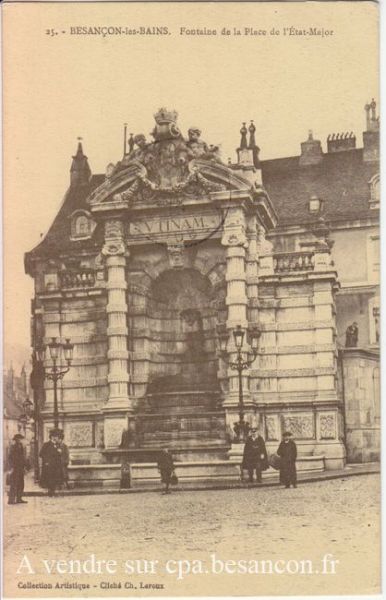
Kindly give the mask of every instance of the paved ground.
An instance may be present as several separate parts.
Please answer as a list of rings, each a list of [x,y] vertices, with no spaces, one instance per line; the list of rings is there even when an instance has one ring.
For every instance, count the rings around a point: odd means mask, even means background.
[[[150,493],[119,495],[69,496],[60,498],[28,497],[28,505],[5,506],[5,529],[4,546],[5,566],[8,582],[7,595],[42,595],[41,589],[22,589],[17,585],[87,583],[92,586],[87,595],[169,595],[176,594],[239,595],[329,593],[378,593],[380,577],[379,522],[379,476],[375,474],[300,485],[297,489],[263,488],[176,493],[166,496]],[[312,560],[313,574],[217,574],[212,571],[220,568],[220,562],[212,562],[212,553],[219,560],[273,561]],[[97,575],[91,578],[83,575],[45,575],[42,559],[87,559],[92,553],[99,559],[115,559],[118,563],[116,575]],[[155,575],[125,575],[124,564],[126,559],[158,559]],[[204,572],[185,574],[178,580],[178,573],[163,575],[167,560],[189,560],[185,563],[169,563],[169,569],[195,570]],[[330,553],[338,561],[335,574],[323,574],[323,557]],[[27,555],[37,574],[15,574],[23,555]],[[64,588],[44,591],[44,595],[75,595],[79,592]],[[157,589],[140,588],[140,581],[165,586]],[[100,589],[101,581],[108,585],[121,583],[122,588]],[[302,568],[291,562],[291,571]]]

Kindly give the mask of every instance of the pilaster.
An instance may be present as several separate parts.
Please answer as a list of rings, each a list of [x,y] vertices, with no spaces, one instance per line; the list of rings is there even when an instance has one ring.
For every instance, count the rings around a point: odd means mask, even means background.
[[[108,350],[107,354],[108,362],[108,384],[109,390],[108,399],[103,411],[105,415],[104,437],[105,447],[114,447],[119,445],[121,434],[127,423],[127,415],[131,410],[131,406],[128,389],[129,379],[129,360],[127,315],[128,309],[126,299],[127,290],[126,273],[126,261],[129,255],[126,247],[123,221],[119,219],[107,219],[105,223],[105,243],[102,250],[102,254],[105,258],[107,274],[107,304],[106,309],[108,322],[107,327]]]
[[[258,243],[257,220],[256,216],[254,215],[248,218],[247,234],[248,246],[246,252],[246,290],[248,302],[248,321],[252,324],[256,324],[258,321]]]
[[[248,302],[247,287],[246,254],[248,247],[248,242],[246,234],[246,219],[243,205],[227,206],[222,239],[221,243],[226,247],[226,272],[225,277],[227,284],[226,304],[228,308],[228,316],[226,324],[229,335],[229,346],[228,351],[229,361],[236,360],[236,351],[232,331],[239,325],[246,330],[248,326],[247,311]],[[228,367],[229,392],[223,406],[227,409],[227,421],[230,428],[238,419],[239,389],[238,372]],[[249,399],[248,372],[243,372],[241,380],[243,390],[244,402],[247,406]]]

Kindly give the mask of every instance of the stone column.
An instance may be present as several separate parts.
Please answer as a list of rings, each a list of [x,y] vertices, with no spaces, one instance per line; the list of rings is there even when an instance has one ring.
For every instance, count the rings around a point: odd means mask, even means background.
[[[229,359],[233,360],[236,356],[232,331],[239,325],[246,330],[248,326],[247,313],[247,307],[248,303],[246,281],[246,251],[248,243],[245,231],[246,227],[244,210],[242,206],[227,207],[227,212],[224,224],[222,243],[226,248],[226,273],[227,291],[226,302],[228,309],[228,316],[226,324],[229,334],[228,353]],[[234,422],[238,421],[239,388],[238,375],[236,370],[228,368],[229,393],[223,404],[227,411],[227,422],[228,426],[231,430]],[[248,402],[248,394],[247,377],[244,371],[242,379],[244,402]],[[246,338],[244,342],[246,348]]]
[[[257,220],[256,216],[252,216],[249,218],[247,230],[248,246],[246,253],[246,280],[248,304],[248,320],[252,325],[258,323],[258,245]]]
[[[227,327],[231,330],[238,325],[246,328],[248,324],[247,317],[246,269],[245,267],[246,251],[248,247],[248,243],[245,231],[245,216],[241,206],[228,208],[223,231],[222,243],[226,248],[226,272],[227,292],[226,303],[228,307],[228,312]]]
[[[108,349],[108,374],[109,396],[104,411],[105,415],[104,434],[105,447],[115,447],[119,445],[123,429],[127,427],[127,415],[131,410],[128,386],[129,381],[128,346],[127,306],[126,295],[127,291],[126,274],[126,261],[128,253],[125,243],[123,222],[117,218],[105,221],[105,244],[101,252],[106,258],[107,278],[107,304],[106,309],[108,322],[107,327]]]

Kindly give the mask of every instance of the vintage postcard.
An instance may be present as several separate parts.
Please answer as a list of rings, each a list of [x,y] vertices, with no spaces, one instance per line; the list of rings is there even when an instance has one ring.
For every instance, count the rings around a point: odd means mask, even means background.
[[[363,595],[381,592],[380,477],[379,127],[378,6],[375,2],[39,2],[3,3],[4,192],[3,535],[3,595],[9,598]]]

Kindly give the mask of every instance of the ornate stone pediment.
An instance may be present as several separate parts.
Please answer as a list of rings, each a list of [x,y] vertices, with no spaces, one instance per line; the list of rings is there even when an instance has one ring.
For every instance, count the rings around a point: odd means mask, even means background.
[[[208,198],[211,192],[217,192],[232,189],[245,189],[249,187],[248,182],[233,172],[223,164],[220,158],[218,146],[209,145],[201,139],[201,131],[194,126],[189,129],[187,139],[183,137],[176,123],[177,112],[162,109],[155,115],[156,125],[152,133],[153,141],[149,143],[142,133],[129,139],[129,152],[113,167],[110,163],[104,184],[94,191],[89,200],[92,205],[107,201],[123,202],[131,204],[135,202],[147,202],[161,205],[180,204],[186,198]]]

